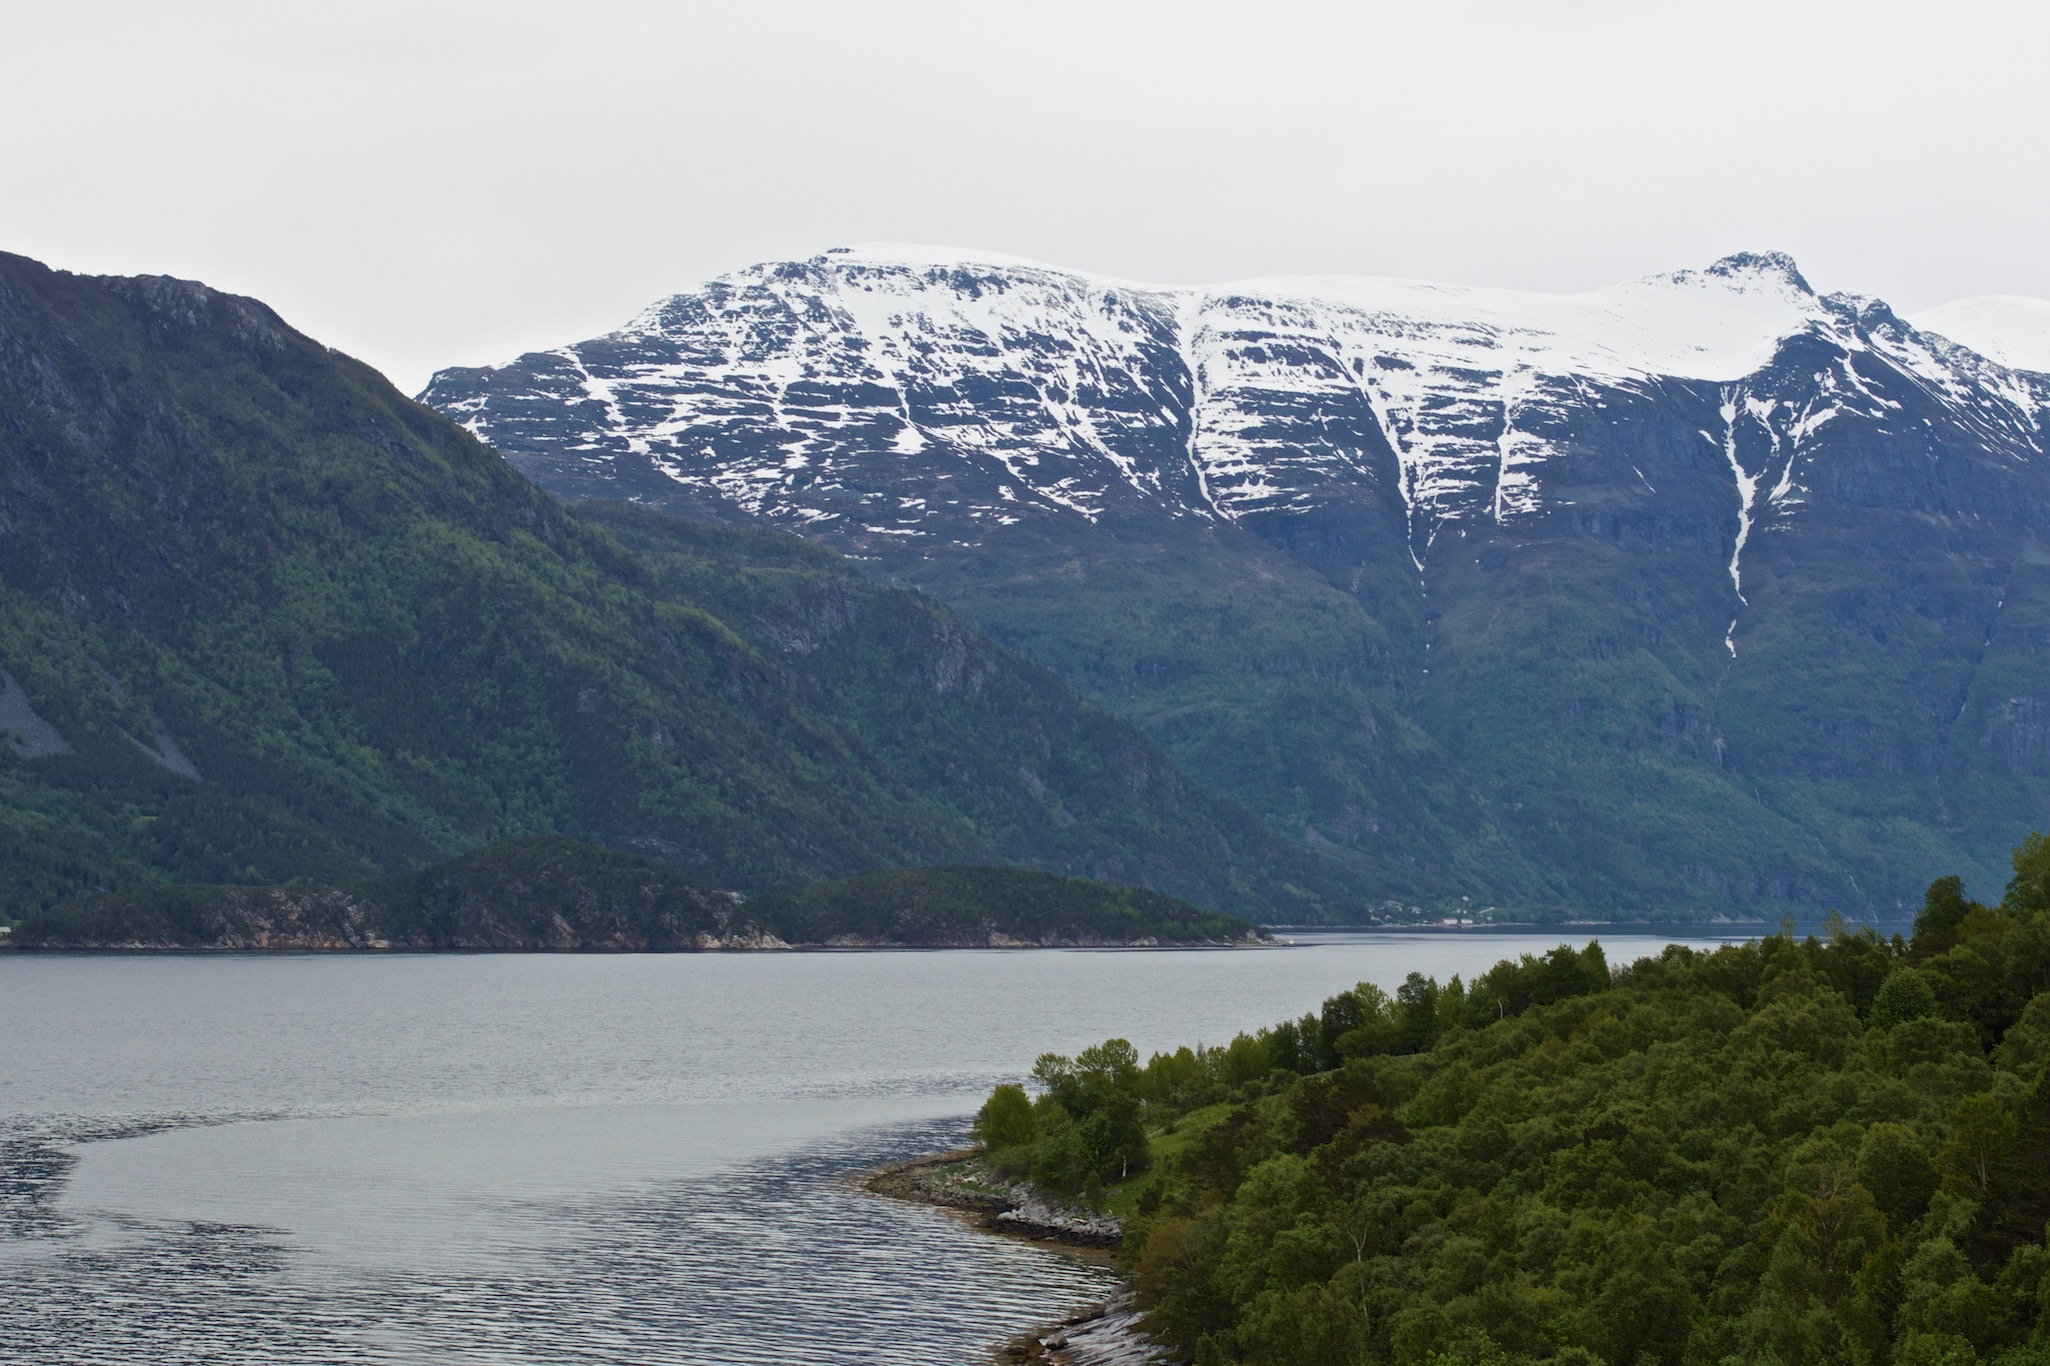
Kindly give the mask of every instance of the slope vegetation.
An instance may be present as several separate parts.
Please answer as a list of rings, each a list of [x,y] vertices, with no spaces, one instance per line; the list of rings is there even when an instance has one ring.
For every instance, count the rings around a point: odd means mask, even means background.
[[[1215,1049],[1158,1054],[1143,1065],[1123,1040],[1039,1062],[1040,1098],[1001,1086],[980,1123],[997,1168],[1092,1197],[1127,1214],[1126,1258],[1153,1326],[1197,1362],[1515,1366],[1722,1362],[2038,1363],[2050,1357],[2050,992],[2050,845],[2037,835],[2017,851],[2006,899],[1991,909],[1966,900],[1955,877],[1931,886],[1912,943],[1863,932],[1797,941],[1785,934],[1708,953],[1679,946],[1612,972],[1597,944],[1499,964],[1470,983],[1412,977],[1392,996],[1364,983],[1305,1016]]]
[[[871,585],[835,558],[782,537],[580,517],[537,489],[459,427],[396,393],[374,372],[295,333],[259,304],[167,278],[80,278],[0,256],[0,784],[0,860],[17,914],[80,889],[151,882],[352,884],[402,872],[502,837],[547,831],[648,854],[719,887],[758,891],[888,865],[1013,861],[1151,885],[1213,905],[1310,916],[1346,888],[1245,814],[1191,785],[1151,743],[924,598]]]
[[[783,525],[853,553],[938,597],[1143,728],[1199,781],[1237,798],[1302,847],[1348,855],[1391,895],[1593,913],[1822,910],[1903,916],[1938,872],[1995,887],[2004,850],[2050,814],[2049,385],[2015,320],[1925,331],[1869,297],[1817,294],[1784,255],[1755,253],[1579,295],[1545,296],[1371,279],[1288,279],[1189,289],[1133,284],[977,253],[880,245],[749,267],[657,303],[616,333],[489,368],[443,371],[425,395],[563,497],[634,500],[692,517]]]
[[[356,886],[147,885],[81,896],[30,913],[7,943],[37,949],[391,949],[489,951],[661,951],[803,947],[974,947],[1231,943],[1259,937],[1253,924],[1138,888],[1005,867],[951,867],[881,871],[751,900],[712,890],[651,859],[551,836],[531,836],[495,842],[445,863]]]
[[[1068,946],[1225,944],[1258,939],[1256,927],[1243,919],[1204,911],[1176,899],[1142,889],[1010,868],[947,867],[880,871],[813,885],[749,902],[748,911],[792,943],[937,947]]]

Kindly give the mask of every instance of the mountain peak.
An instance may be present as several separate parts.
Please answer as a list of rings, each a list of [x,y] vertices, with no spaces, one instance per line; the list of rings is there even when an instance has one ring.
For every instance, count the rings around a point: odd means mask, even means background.
[[[447,373],[427,394],[546,486],[573,498],[633,499],[682,516],[787,527],[859,555],[881,573],[956,596],[986,623],[1150,724],[1276,828],[1351,850],[1394,889],[1509,876],[1593,904],[1669,905],[1681,881],[1709,904],[1912,904],[1937,869],[1920,850],[2004,849],[2042,797],[2050,692],[2040,635],[2014,625],[2050,608],[2050,586],[1982,578],[1983,563],[2026,563],[2050,484],[2040,385],[1914,334],[1875,299],[1817,295],[1784,253],[1748,252],[1573,294],[1318,274],[1179,288],[1126,287],[985,253],[876,244],[738,272],[664,307],[658,331],[540,353],[492,374]],[[1977,816],[1947,815],[1927,794],[1947,772],[1972,772]],[[1849,881],[1849,854],[1898,846],[1891,863]],[[1932,689],[1956,699],[1977,670],[1979,691],[1932,719]],[[1887,793],[1884,817],[1852,805],[1851,791]],[[1910,841],[1888,834],[1905,811],[1923,811]],[[1560,701],[1605,696],[1583,721]]]
[[[1004,269],[1025,269],[1063,275],[1082,275],[1086,273],[1039,261],[998,252],[938,245],[880,241],[871,241],[829,248],[814,260],[824,265],[850,264],[920,268],[953,268],[965,266],[980,266]]]
[[[1804,294],[1813,295],[1813,291],[1790,254],[1779,251],[1752,252],[1742,251],[1721,258],[1708,267],[1706,273],[1715,276],[1763,276],[1791,286]]]

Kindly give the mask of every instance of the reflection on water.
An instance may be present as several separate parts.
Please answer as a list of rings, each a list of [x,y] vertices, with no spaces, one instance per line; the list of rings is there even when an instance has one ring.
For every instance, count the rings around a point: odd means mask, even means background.
[[[962,1141],[972,1105],[994,1080],[1021,1076],[1037,1053],[1125,1035],[1143,1050],[1229,1036],[1300,1012],[1358,979],[1393,987],[1411,969],[1448,977],[1557,940],[1502,936],[1342,936],[1293,950],[1188,953],[1033,952],[627,957],[4,957],[0,970],[0,1361],[128,1363],[974,1362],[994,1340],[1101,1293],[1107,1273],[1040,1248],[983,1236],[944,1214],[860,1194],[849,1173]],[[1655,950],[1664,940],[1609,941],[1611,962]]]

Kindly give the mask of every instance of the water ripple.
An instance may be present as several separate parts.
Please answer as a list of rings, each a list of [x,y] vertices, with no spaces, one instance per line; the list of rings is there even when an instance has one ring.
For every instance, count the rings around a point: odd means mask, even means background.
[[[850,1134],[784,1157],[661,1185],[629,1199],[519,1207],[515,1226],[532,1229],[529,1244],[497,1247],[491,1260],[452,1268],[371,1270],[322,1260],[277,1230],[217,1223],[69,1229],[31,1220],[36,1246],[15,1242],[0,1288],[0,1360],[69,1363],[484,1363],[963,1363],[985,1360],[989,1343],[1107,1291],[1108,1272],[1041,1249],[985,1236],[942,1213],[866,1195],[847,1180],[851,1172],[961,1140],[959,1123],[923,1123]],[[0,1169],[8,1189],[62,1179],[36,1171],[54,1149],[24,1145],[25,1159]]]

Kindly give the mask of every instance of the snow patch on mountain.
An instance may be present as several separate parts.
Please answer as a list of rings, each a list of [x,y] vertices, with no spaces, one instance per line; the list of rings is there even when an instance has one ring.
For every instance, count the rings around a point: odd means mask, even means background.
[[[2050,375],[2050,300],[2014,295],[1993,295],[1965,298],[1911,315],[1908,320],[1919,330],[1937,334],[2012,369]]]
[[[962,537],[1038,514],[1099,519],[1129,511],[1224,520],[1379,504],[1407,525],[1408,557],[1417,567],[1442,524],[1478,520],[1508,525],[1553,507],[1554,472],[1633,404],[1696,403],[1701,426],[1726,409],[1717,443],[1738,487],[1731,583],[1741,600],[1744,544],[1810,497],[1810,467],[1847,419],[1882,430],[1898,420],[1902,379],[1993,448],[2035,453],[2050,382],[1905,323],[1875,300],[1815,294],[1786,255],[1740,253],[1708,266],[1568,296],[1358,277],[1284,277],[1197,288],[1132,282],[984,252],[877,242],[740,270],[654,304],[618,333],[483,371],[444,371],[424,397],[511,453],[582,463],[587,481],[627,479],[631,463],[750,516],[894,537]]]
[[[1408,357],[1468,367],[1477,362],[1512,372],[1624,379],[1663,376],[1726,382],[1768,364],[1779,341],[1808,327],[1826,325],[1829,315],[1787,256],[1769,253],[1735,255],[1704,271],[1682,271],[1579,294],[1559,295],[1360,277],[1273,278],[1203,292],[1213,296],[1239,293],[1300,300],[1344,314],[1375,335],[1394,341]]]

